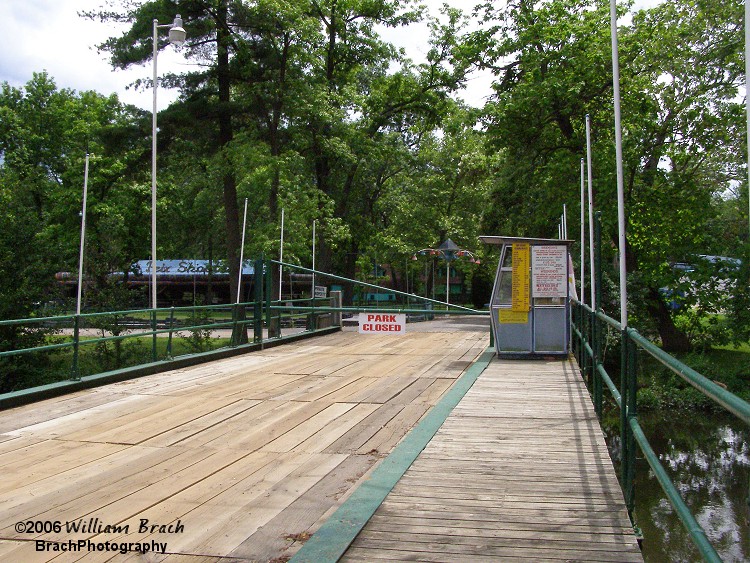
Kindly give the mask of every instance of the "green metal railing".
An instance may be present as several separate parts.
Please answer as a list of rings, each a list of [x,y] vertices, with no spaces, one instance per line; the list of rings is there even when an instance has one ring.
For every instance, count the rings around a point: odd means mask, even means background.
[[[597,415],[601,418],[603,410],[604,390],[606,386],[619,410],[622,457],[620,471],[620,479],[628,511],[632,522],[635,503],[636,446],[640,449],[672,506],[705,561],[722,561],[692,514],[649,443],[638,420],[637,401],[638,354],[648,354],[713,401],[750,425],[750,404],[728,391],[668,354],[630,327],[624,328],[622,324],[598,310],[594,310],[574,299],[571,311],[573,348],[584,378],[589,386]],[[604,368],[604,341],[612,333],[616,334],[620,344],[620,379],[617,385]],[[601,239],[601,212],[596,212],[594,226],[595,303],[602,304]]]
[[[218,305],[175,307],[156,309],[135,309],[61,316],[0,321],[0,327],[13,327],[22,331],[38,327],[45,330],[47,340],[61,340],[56,342],[39,346],[0,351],[0,358],[10,358],[33,353],[72,350],[70,372],[72,379],[80,377],[80,359],[84,350],[106,343],[149,339],[151,343],[150,360],[156,363],[160,358],[157,336],[166,335],[167,341],[161,360],[173,357],[174,339],[196,331],[215,331],[219,329],[232,329],[231,346],[239,344],[238,336],[245,327],[257,324],[254,318],[246,319],[244,313],[255,304],[251,302],[231,305]],[[100,332],[101,336],[82,336],[82,331]]]
[[[572,311],[574,351],[583,374],[591,389],[596,412],[601,417],[603,406],[603,389],[606,384],[619,410],[622,448],[621,483],[627,507],[631,517],[635,506],[635,491],[634,487],[636,454],[636,444],[641,451],[672,506],[705,561],[722,561],[709,541],[705,533],[692,514],[650,445],[638,420],[636,393],[638,354],[646,353],[658,361],[699,391],[746,423],[750,425],[750,404],[728,391],[668,354],[630,327],[624,330],[620,323],[600,311],[596,311],[575,300]],[[619,386],[614,383],[603,365],[602,346],[605,335],[610,330],[619,334],[620,346],[620,379]]]
[[[336,313],[345,315],[376,310],[385,313],[403,313],[424,319],[438,314],[487,315],[487,311],[477,311],[454,304],[445,310],[437,310],[445,303],[383,287],[290,264],[261,259],[254,261],[255,271],[262,273],[253,284],[253,301],[233,304],[177,307],[154,309],[138,309],[0,321],[0,329],[13,326],[15,334],[39,332],[43,344],[0,351],[0,373],[14,369],[13,360],[32,354],[57,354],[53,372],[47,378],[55,381],[78,380],[84,375],[94,375],[113,369],[129,368],[196,353],[203,350],[187,349],[185,341],[202,331],[203,344],[213,351],[250,343],[264,345],[264,327],[268,329],[268,339],[280,339],[283,331],[314,331],[331,324],[322,321]],[[274,265],[347,284],[396,294],[403,303],[372,303],[350,306],[332,306],[330,298],[273,299],[272,269]],[[142,348],[135,359],[130,358],[107,368],[97,368],[95,361],[89,361],[88,370],[82,370],[82,360],[103,344],[137,341]],[[219,329],[229,332],[230,336],[215,346]],[[12,388],[18,392],[24,386]],[[96,328],[97,336],[91,333]]]

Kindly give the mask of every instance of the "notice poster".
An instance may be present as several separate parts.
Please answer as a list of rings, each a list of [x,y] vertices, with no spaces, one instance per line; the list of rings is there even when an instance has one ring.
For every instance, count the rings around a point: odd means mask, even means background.
[[[528,312],[530,308],[530,287],[529,283],[530,259],[530,245],[527,243],[513,243],[512,248],[512,283],[511,310],[517,312]]]
[[[528,324],[529,319],[529,315],[528,311],[515,311],[511,309],[498,309],[498,321],[502,324]]]
[[[406,314],[386,314],[364,313],[359,313],[359,333],[364,334],[373,334],[404,335],[406,332]]]
[[[533,246],[532,251],[532,276],[533,298],[563,298],[567,296],[567,248],[562,245],[547,245],[543,246]]]

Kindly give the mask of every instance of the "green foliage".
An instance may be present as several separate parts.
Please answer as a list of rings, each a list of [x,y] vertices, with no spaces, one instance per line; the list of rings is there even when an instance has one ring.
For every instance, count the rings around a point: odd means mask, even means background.
[[[672,409],[677,410],[724,410],[670,370],[649,357],[641,359],[638,398],[638,408],[644,410]],[[750,355],[747,350],[724,348],[677,355],[677,359],[716,383],[745,400],[750,400]]]
[[[627,236],[627,260],[633,319],[644,333],[658,333],[666,349],[676,350],[725,341],[729,334],[711,317],[728,306],[719,279],[708,274],[686,279],[671,267],[674,262],[687,262],[698,254],[734,254],[738,235],[747,238],[737,227],[736,186],[746,183],[743,158],[744,110],[738,97],[745,80],[742,67],[741,4],[735,1],[674,0],[634,14],[632,22],[619,27]],[[590,0],[549,0],[542,2],[516,1],[503,6],[485,4],[484,13],[489,27],[473,35],[472,47],[487,54],[482,64],[495,70],[495,97],[486,107],[487,132],[502,161],[491,194],[491,207],[484,219],[485,231],[553,238],[563,204],[568,203],[570,232],[579,233],[574,202],[579,201],[580,160],[585,154],[585,116],[591,118],[595,207],[604,211],[603,257],[611,277],[616,277],[617,219],[612,131],[613,119],[609,12],[606,3]],[[683,308],[670,307],[663,287],[685,296]],[[620,307],[613,299],[611,311]]]

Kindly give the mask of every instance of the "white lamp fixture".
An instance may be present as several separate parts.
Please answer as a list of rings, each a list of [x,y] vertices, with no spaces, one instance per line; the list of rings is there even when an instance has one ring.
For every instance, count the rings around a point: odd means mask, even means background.
[[[158,28],[169,28],[169,42],[179,47],[185,42],[186,32],[182,26],[184,22],[178,13],[172,24],[159,25],[157,19],[153,19],[153,100],[152,123],[152,203],[151,226],[152,233],[151,264],[151,305],[153,309],[157,309],[156,264],[156,193],[157,189],[156,182],[157,142],[157,86],[158,82],[157,71],[158,41]]]
[[[184,43],[186,38],[186,32],[182,26],[183,25],[183,21],[179,14],[175,18],[173,23],[170,27],[168,36],[170,43],[177,47],[181,47]]]

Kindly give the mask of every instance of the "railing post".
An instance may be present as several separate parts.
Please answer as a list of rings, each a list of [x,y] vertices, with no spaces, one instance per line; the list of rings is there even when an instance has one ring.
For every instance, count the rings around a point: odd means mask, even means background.
[[[594,360],[595,404],[595,409],[601,419],[603,407],[603,381],[598,369],[601,363],[602,340],[605,328],[603,324],[599,325],[596,313],[601,310],[602,296],[602,266],[601,261],[602,227],[601,223],[602,211],[596,211],[594,218],[594,270],[593,274],[595,291],[595,304],[593,318],[593,322],[595,326],[594,339],[592,346],[594,353]]]
[[[170,309],[169,330],[167,346],[166,353],[167,359],[172,359],[172,344],[173,338],[174,316],[174,305]]]
[[[265,318],[265,322],[268,333],[269,340],[273,333],[272,326],[272,312],[271,308],[272,304],[272,290],[273,286],[272,281],[272,276],[271,263],[267,260],[263,260],[264,268],[265,292],[265,305],[266,309]]]
[[[595,295],[596,307],[592,307],[597,311],[601,309],[602,297],[602,271],[601,256],[602,236],[601,211],[595,212],[594,231],[595,238],[594,245],[594,263]]]
[[[582,310],[581,320],[582,346],[583,364],[582,364],[584,380],[593,393],[592,377],[592,373],[591,369],[592,359],[586,351],[586,345],[591,346],[591,316],[584,310]]]
[[[585,360],[585,334],[583,333],[584,327],[584,320],[585,310],[582,302],[579,307],[578,315],[577,324],[579,331],[579,351],[580,361],[579,365],[583,367],[583,363]]]
[[[254,330],[254,342],[258,343],[262,342],[263,336],[263,287],[264,285],[262,276],[263,266],[263,259],[256,259],[254,266],[254,310],[253,322]]]
[[[627,474],[625,499],[628,511],[632,522],[635,502],[635,482],[636,460],[636,444],[635,437],[630,424],[630,419],[637,419],[637,345],[626,336],[628,341],[628,368],[627,377],[628,393],[627,397],[628,439],[629,441],[628,446],[629,456],[626,470]]]
[[[634,492],[635,446],[634,436],[630,427],[629,420],[634,403],[634,398],[631,398],[631,359],[632,355],[630,349],[632,345],[627,333],[627,329],[622,329],[621,334],[620,388],[621,398],[620,420],[621,430],[621,447],[622,455],[620,472],[625,502],[632,520],[632,511],[634,504]]]
[[[238,332],[237,328],[239,303],[235,303],[231,305],[232,323],[232,330],[230,342],[230,347],[236,347],[238,343]]]
[[[594,404],[595,410],[600,420],[603,412],[603,381],[599,369],[601,362],[601,346],[602,328],[597,317],[595,311],[592,315],[592,345],[593,357],[592,362],[594,389]]]
[[[157,336],[156,332],[157,328],[157,309],[155,308],[151,310],[151,319],[152,341],[152,362],[158,362],[157,343]]]
[[[74,317],[74,330],[73,337],[74,341],[73,354],[73,361],[71,371],[71,379],[75,381],[80,380],[79,357],[80,328],[80,314],[76,314]]]
[[[580,339],[574,330],[577,326],[577,321],[579,308],[579,304],[578,303],[571,305],[570,313],[571,332],[571,350],[580,367],[580,358],[579,353],[580,345]]]

